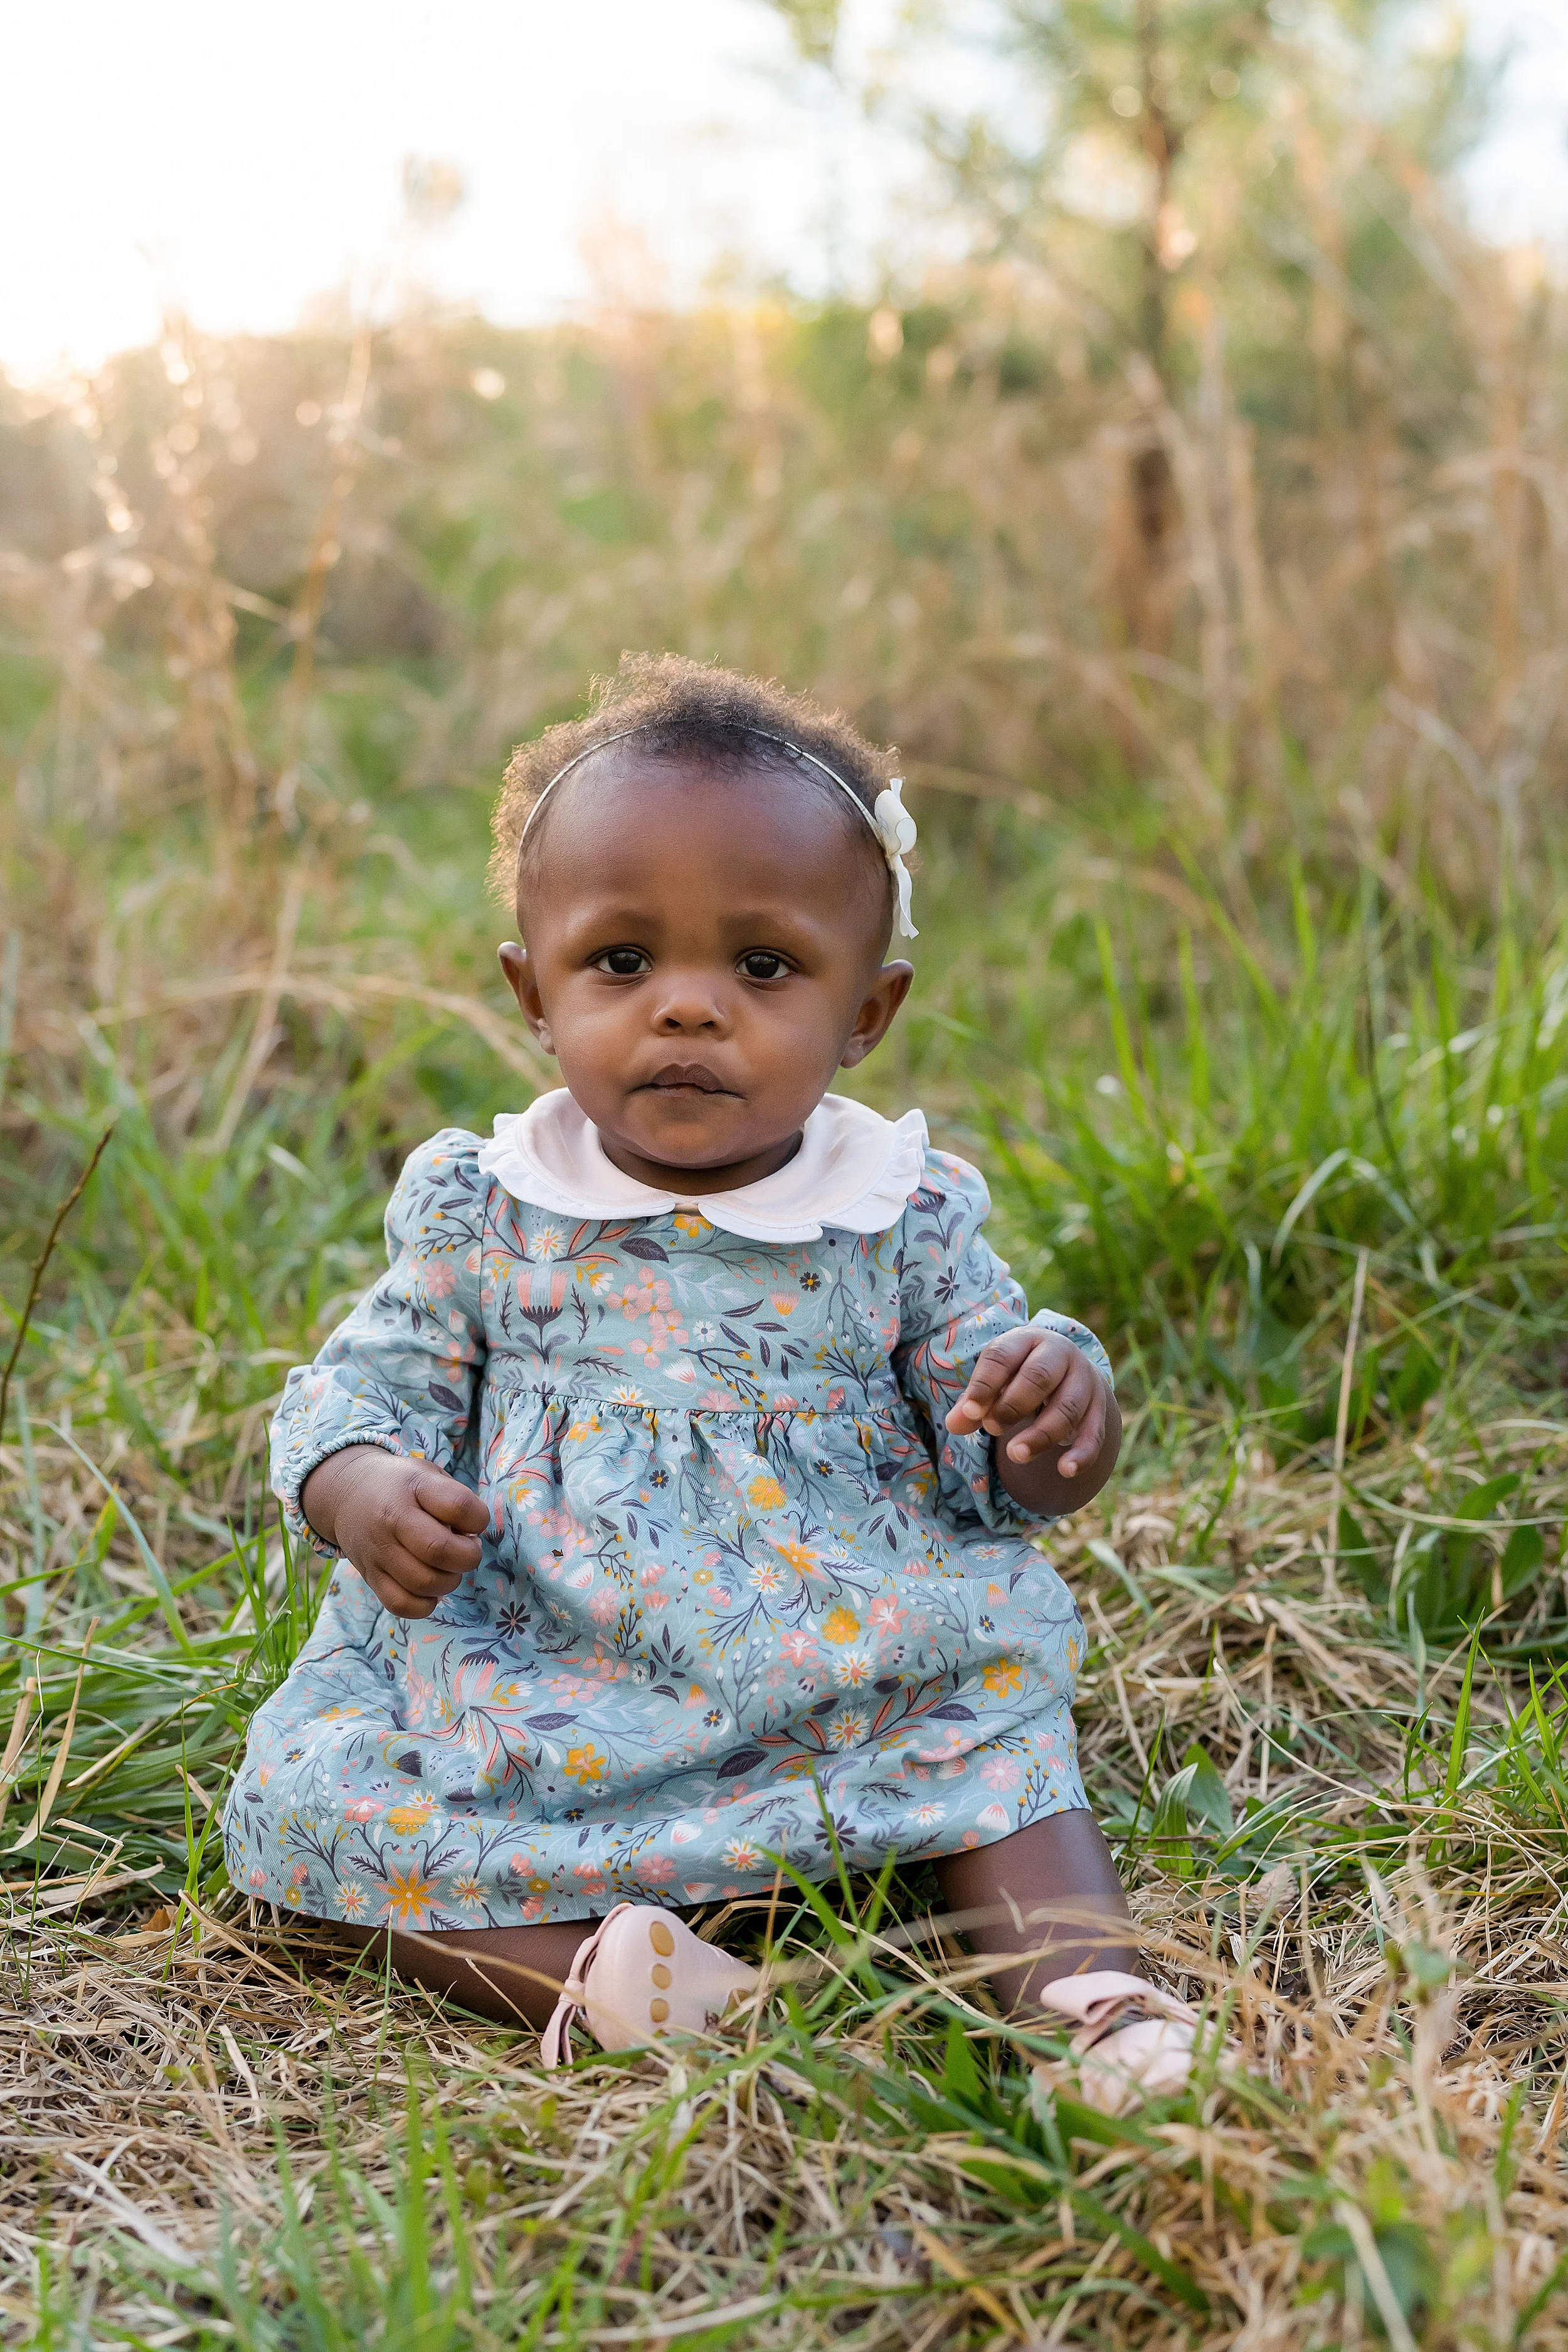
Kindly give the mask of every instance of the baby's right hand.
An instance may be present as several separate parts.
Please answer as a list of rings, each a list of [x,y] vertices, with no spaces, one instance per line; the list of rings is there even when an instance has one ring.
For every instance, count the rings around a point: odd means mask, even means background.
[[[300,1491],[300,1507],[311,1528],[345,1555],[388,1611],[403,1618],[425,1618],[478,1565],[482,1552],[478,1538],[489,1527],[487,1507],[468,1487],[426,1464],[390,1454],[376,1445],[347,1447],[327,1457],[309,1474]]]

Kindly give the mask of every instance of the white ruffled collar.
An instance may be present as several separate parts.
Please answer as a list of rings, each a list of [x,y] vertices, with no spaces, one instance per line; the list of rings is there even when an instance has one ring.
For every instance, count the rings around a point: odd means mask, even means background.
[[[927,1145],[925,1116],[915,1109],[893,1122],[847,1097],[827,1096],[805,1121],[800,1150],[785,1167],[751,1184],[720,1193],[683,1195],[654,1190],[616,1168],[604,1152],[597,1132],[565,1088],[541,1095],[524,1113],[496,1116],[494,1139],[479,1150],[478,1167],[516,1200],[562,1214],[609,1222],[666,1214],[678,1208],[693,1207],[716,1226],[745,1239],[782,1244],[816,1241],[826,1226],[863,1234],[882,1233],[897,1222],[923,1175]]]

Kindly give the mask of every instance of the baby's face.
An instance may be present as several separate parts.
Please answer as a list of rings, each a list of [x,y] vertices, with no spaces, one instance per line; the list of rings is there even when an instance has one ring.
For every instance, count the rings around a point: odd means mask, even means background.
[[[886,874],[872,837],[805,783],[771,771],[722,773],[606,751],[565,783],[539,819],[544,833],[521,887],[518,912],[528,947],[503,947],[500,958],[525,1016],[616,1165],[666,1191],[700,1171],[709,1190],[751,1181],[784,1164],[837,1069],[861,1061],[886,1032],[913,978],[909,964],[881,962],[889,921]]]

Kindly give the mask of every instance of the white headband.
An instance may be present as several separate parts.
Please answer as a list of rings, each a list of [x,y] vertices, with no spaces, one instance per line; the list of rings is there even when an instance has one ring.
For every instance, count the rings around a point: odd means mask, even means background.
[[[734,730],[779,745],[795,760],[809,761],[841,791],[875,837],[895,882],[897,897],[897,929],[901,936],[911,939],[919,936],[910,918],[911,878],[904,863],[905,855],[915,847],[918,828],[901,802],[902,778],[893,777],[878,796],[871,811],[852,786],[823,760],[786,738],[756,727],[740,726]],[[530,811],[519,839],[519,854],[547,798],[571,772],[591,754],[659,723],[647,720],[597,740],[571,759],[547,782]]]

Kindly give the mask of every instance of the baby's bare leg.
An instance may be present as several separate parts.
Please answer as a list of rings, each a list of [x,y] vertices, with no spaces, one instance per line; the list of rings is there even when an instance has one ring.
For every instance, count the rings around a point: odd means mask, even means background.
[[[963,1930],[973,1953],[1006,1956],[1043,1950],[1046,1956],[1031,1967],[997,1969],[988,1979],[1004,2010],[1016,2013],[1040,1987],[1060,1977],[1097,1970],[1137,1971],[1138,1958],[1127,1904],[1105,1839],[1089,1811],[1073,1810],[1043,1819],[996,1843],[942,1857],[935,1864],[945,1904],[953,1915],[982,1914]]]
[[[578,1948],[593,1932],[595,1921],[584,1919],[499,1929],[453,1931],[426,1935],[333,1923],[339,1932],[360,1945],[373,1947],[366,1963],[376,1969],[384,1967],[389,1946],[392,1970],[431,1992],[451,1998],[460,2007],[494,2021],[542,2031],[550,2019]]]

